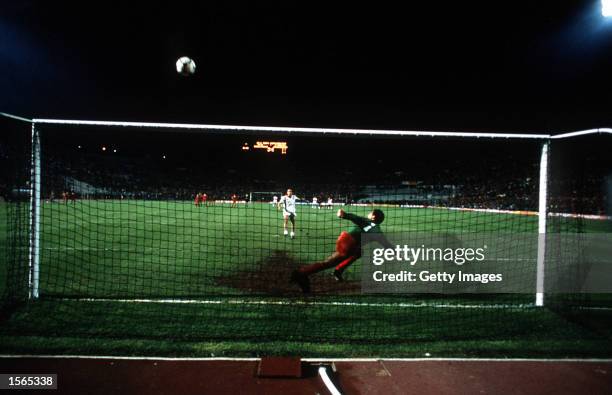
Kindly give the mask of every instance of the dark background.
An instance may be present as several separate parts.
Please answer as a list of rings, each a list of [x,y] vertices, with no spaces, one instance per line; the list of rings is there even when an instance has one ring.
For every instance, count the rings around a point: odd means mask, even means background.
[[[337,2],[260,1],[179,2],[37,1],[0,1],[0,110],[34,117],[116,120],[164,121],[290,126],[420,129],[434,130],[554,132],[612,125],[612,21],[601,17],[600,1],[517,1]],[[184,54],[196,60],[198,73],[187,78],[176,75],[174,61]]]

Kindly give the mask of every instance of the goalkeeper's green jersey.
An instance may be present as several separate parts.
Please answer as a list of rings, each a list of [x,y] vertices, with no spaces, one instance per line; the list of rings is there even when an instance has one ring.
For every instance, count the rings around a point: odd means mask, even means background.
[[[373,222],[367,218],[348,213],[344,213],[343,219],[349,220],[356,225],[351,229],[347,231],[355,240],[361,246],[361,238],[363,233],[367,233],[371,236],[368,238],[368,242],[376,241],[388,248],[394,248],[386,238],[379,224]]]

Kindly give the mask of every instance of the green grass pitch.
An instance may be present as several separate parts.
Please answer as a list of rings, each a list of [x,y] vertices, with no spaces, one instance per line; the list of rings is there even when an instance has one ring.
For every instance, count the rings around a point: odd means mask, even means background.
[[[382,296],[360,295],[358,287],[336,293],[330,284],[328,292],[312,297],[303,297],[286,282],[287,266],[320,260],[334,250],[335,237],[350,224],[335,217],[335,211],[301,206],[298,210],[296,239],[283,236],[281,214],[269,204],[240,204],[234,209],[225,204],[196,208],[192,202],[126,201],[81,201],[74,204],[46,203],[42,205],[40,299],[21,306],[0,321],[0,353],[217,356],[246,356],[272,354],[298,354],[304,356],[421,356],[426,352],[434,356],[609,356],[612,352],[611,317],[607,310],[563,312],[532,307],[533,295],[459,296]],[[441,232],[537,232],[537,217],[516,215],[428,209],[387,207],[384,231]],[[586,231],[609,231],[609,222],[586,222]],[[125,302],[140,299],[171,299],[194,303]],[[349,283],[356,283],[360,272],[359,261],[348,272]],[[5,242],[8,230],[7,218],[0,218],[0,242]],[[347,211],[365,216],[368,207],[346,207]],[[0,265],[0,286],[6,284],[6,262]],[[327,280],[330,272],[321,273],[313,282]],[[6,205],[0,208],[0,215],[6,215]]]

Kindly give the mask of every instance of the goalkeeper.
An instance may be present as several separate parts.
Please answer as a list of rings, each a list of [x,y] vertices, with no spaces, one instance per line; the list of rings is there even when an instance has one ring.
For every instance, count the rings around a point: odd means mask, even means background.
[[[340,218],[349,220],[356,225],[349,231],[342,231],[338,237],[336,243],[336,251],[323,261],[300,267],[294,271],[291,276],[291,282],[297,283],[304,293],[310,293],[310,284],[309,277],[310,275],[335,266],[334,277],[339,281],[343,281],[342,275],[345,269],[362,256],[361,243],[361,237],[364,232],[370,235],[369,240],[376,241],[388,248],[394,248],[384,235],[379,225],[384,221],[384,214],[382,210],[376,209],[370,212],[366,218],[351,214],[339,209],[336,215]]]

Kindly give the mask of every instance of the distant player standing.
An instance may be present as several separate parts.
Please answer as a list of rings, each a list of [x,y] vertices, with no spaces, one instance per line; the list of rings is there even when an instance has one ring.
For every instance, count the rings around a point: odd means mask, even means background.
[[[194,200],[194,205],[197,207],[201,206],[200,205],[201,197],[201,193],[197,193]]]
[[[231,199],[231,203],[230,207],[237,207],[238,196],[236,194],[232,194]]]
[[[275,194],[271,203],[271,204],[275,206],[278,206],[278,198]]]
[[[312,207],[315,208],[321,209],[320,208],[320,206],[318,202],[318,199],[315,195],[312,199]]]
[[[293,238],[295,237],[295,228],[296,206],[297,196],[293,195],[292,189],[287,189],[286,195],[282,196],[276,208],[280,210],[281,204],[283,207],[283,217],[284,221],[283,223],[284,235],[286,236],[289,234],[287,228],[287,224],[289,220],[291,223],[291,228],[290,237]]]
[[[200,199],[201,203],[205,205],[206,206],[208,206],[208,197],[206,193],[202,193]]]

